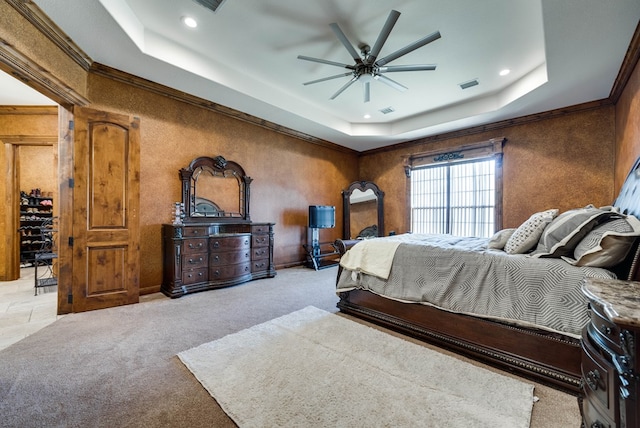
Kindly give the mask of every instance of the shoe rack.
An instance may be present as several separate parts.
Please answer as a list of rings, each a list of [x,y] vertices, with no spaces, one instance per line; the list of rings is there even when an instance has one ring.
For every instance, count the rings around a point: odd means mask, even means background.
[[[33,266],[35,259],[37,253],[42,252],[42,249],[51,246],[51,234],[43,231],[43,226],[52,223],[52,215],[53,201],[52,192],[43,192],[39,189],[32,189],[30,193],[21,192],[20,211],[20,234],[21,238],[20,247],[20,259],[21,267],[26,267]]]

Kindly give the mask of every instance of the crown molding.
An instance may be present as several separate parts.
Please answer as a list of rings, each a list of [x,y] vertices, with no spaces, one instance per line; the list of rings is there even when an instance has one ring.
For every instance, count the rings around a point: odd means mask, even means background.
[[[93,61],[89,56],[85,53],[52,21],[36,4],[29,0],[4,0],[10,5],[60,49],[70,58],[86,71],[88,71]]]

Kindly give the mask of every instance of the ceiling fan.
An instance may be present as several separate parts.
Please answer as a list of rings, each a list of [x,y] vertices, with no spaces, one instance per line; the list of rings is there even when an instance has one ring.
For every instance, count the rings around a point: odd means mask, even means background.
[[[336,22],[329,25],[354,60],[355,64],[346,64],[323,59],[300,55],[296,58],[303,60],[326,64],[348,69],[348,72],[311,81],[302,84],[308,85],[348,76],[351,76],[350,80],[331,96],[331,101],[337,97],[356,81],[363,82],[364,99],[365,103],[370,101],[370,84],[371,80],[377,80],[399,91],[406,91],[407,87],[384,75],[384,73],[414,71],[430,71],[436,69],[436,65],[430,64],[399,65],[395,66],[387,64],[419,48],[440,38],[441,34],[437,31],[414,42],[382,58],[378,59],[381,50],[400,15],[398,11],[392,9],[373,47],[363,43],[358,45],[361,53],[359,54],[340,28]]]

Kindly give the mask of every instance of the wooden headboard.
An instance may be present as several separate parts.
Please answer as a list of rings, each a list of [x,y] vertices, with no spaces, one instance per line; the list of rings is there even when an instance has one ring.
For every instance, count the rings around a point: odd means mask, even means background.
[[[631,169],[615,201],[612,206],[619,207],[622,213],[632,215],[640,219],[640,158],[638,158]],[[639,263],[640,255],[640,242],[637,241],[625,262],[622,271],[616,272],[619,278],[624,278],[629,280],[640,281]],[[624,275],[625,270],[629,275]]]

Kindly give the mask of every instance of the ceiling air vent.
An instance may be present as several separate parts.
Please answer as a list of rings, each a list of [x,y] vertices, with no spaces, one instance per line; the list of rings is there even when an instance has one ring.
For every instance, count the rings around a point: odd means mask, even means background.
[[[197,3],[214,12],[218,11],[216,10],[227,0],[193,0]]]
[[[474,79],[460,84],[459,85],[463,90],[474,86],[478,85],[479,83],[477,79]]]
[[[384,114],[388,114],[393,112],[396,110],[392,107],[388,107],[384,108],[379,110],[379,111]]]

